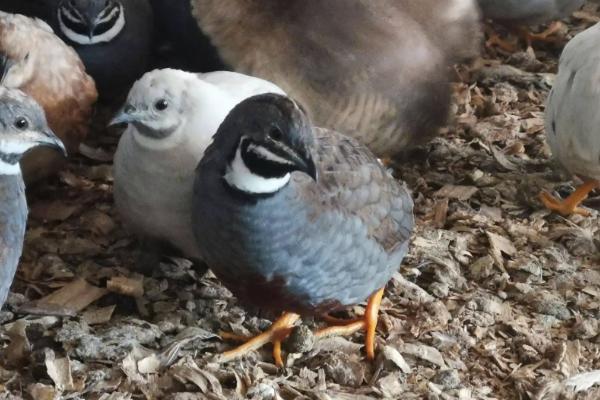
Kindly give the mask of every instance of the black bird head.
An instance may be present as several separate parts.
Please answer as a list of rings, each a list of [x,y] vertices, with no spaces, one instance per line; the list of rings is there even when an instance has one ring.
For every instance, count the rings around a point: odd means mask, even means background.
[[[295,171],[301,171],[317,181],[317,169],[312,156],[314,138],[310,121],[296,103],[287,97],[275,94],[263,94],[244,100],[231,111],[219,129],[215,137],[215,143],[219,142],[219,135],[234,136],[237,141],[233,148],[228,150],[228,165],[225,178],[230,184],[241,190],[251,193],[271,193],[280,189],[289,179],[289,174]]]
[[[120,33],[126,24],[124,8],[120,0],[61,0],[58,6],[57,14],[60,30],[67,39],[79,45],[91,45],[109,42],[116,38]]]

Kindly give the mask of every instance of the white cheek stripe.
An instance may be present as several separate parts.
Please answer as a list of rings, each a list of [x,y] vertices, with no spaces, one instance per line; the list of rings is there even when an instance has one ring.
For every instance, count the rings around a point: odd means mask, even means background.
[[[256,154],[262,158],[271,161],[281,164],[293,165],[293,163],[288,160],[273,153],[264,147],[253,144],[248,145],[248,150]]]
[[[224,178],[229,185],[244,192],[252,194],[267,194],[276,192],[285,186],[290,181],[290,174],[288,173],[280,178],[265,178],[255,174],[250,171],[244,162],[241,153],[241,146],[238,146],[235,157],[232,163],[227,167],[227,171]]]
[[[36,144],[25,140],[21,141],[13,140],[0,140],[0,148],[3,154],[23,154],[28,150],[36,145]],[[22,132],[22,136],[27,138],[35,134],[29,131],[24,131],[26,132]]]
[[[1,160],[0,161],[0,175],[16,175],[21,174],[21,171],[19,163],[13,164],[9,164]]]
[[[82,35],[73,31],[66,26],[63,21],[61,11],[58,15],[60,29],[68,39],[81,45],[92,45],[104,42],[109,42],[112,40],[121,32],[125,25],[125,18],[122,4],[119,8],[119,17],[112,28],[100,35],[94,35],[91,39],[86,35]]]
[[[104,17],[99,19],[98,22],[99,24],[102,23],[109,21],[112,17],[113,18],[116,13],[119,13],[123,11],[119,8],[113,8],[110,13]]]

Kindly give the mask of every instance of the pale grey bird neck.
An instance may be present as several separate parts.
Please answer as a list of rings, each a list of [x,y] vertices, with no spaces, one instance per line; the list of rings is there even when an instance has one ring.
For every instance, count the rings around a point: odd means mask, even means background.
[[[202,155],[195,146],[185,143],[170,149],[153,150],[141,145],[134,138],[132,132],[128,131],[122,135],[114,160],[115,164],[114,173],[115,177],[114,195],[116,205],[127,227],[140,236],[170,243],[176,247],[188,257],[199,258],[191,227],[191,204],[194,169]]]

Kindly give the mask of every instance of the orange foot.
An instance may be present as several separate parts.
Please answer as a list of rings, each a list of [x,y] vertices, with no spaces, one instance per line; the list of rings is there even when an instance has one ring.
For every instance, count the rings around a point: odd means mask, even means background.
[[[578,188],[564,200],[558,199],[548,193],[544,192],[540,193],[540,198],[543,204],[549,209],[557,212],[564,216],[568,216],[572,214],[577,214],[586,216],[590,215],[590,212],[577,206],[584,200],[593,189],[600,187],[600,182],[596,180],[586,180],[583,185]]]
[[[524,30],[524,34],[526,42],[530,46],[533,41],[552,43],[557,41],[557,38],[552,36],[561,31],[563,27],[563,23],[559,21],[554,21],[545,31],[538,33],[533,33],[527,30]]]
[[[369,299],[365,313],[364,318],[356,321],[342,322],[338,325],[325,328],[316,332],[315,337],[322,338],[332,336],[350,335],[360,330],[364,329],[366,330],[365,341],[365,347],[368,359],[372,361],[375,357],[375,336],[378,318],[378,313],[384,291],[383,288],[373,294]]]
[[[290,333],[295,323],[300,317],[298,314],[285,312],[280,318],[275,321],[267,331],[252,338],[242,337],[228,333],[221,333],[222,339],[241,341],[248,340],[243,344],[234,349],[225,352],[217,357],[217,362],[226,362],[240,357],[251,351],[256,350],[268,343],[273,343],[273,355],[276,365],[280,368],[284,366],[281,354],[281,343]]]

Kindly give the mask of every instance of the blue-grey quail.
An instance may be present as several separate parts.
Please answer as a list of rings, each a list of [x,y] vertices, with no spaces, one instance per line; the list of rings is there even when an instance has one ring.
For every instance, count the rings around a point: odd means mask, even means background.
[[[0,12],[0,84],[5,87],[19,89],[35,99],[43,107],[50,127],[65,144],[70,153],[77,152],[80,143],[87,135],[97,96],[96,88],[93,80],[86,72],[85,68],[76,52],[53,33],[52,29],[44,21],[22,15]],[[57,170],[62,165],[63,159],[47,149],[36,149],[25,156],[22,162],[23,175],[27,183],[37,180]]]
[[[94,78],[101,98],[109,99],[126,93],[132,83],[146,71],[150,60],[154,38],[154,32],[152,8],[147,0],[0,0],[0,10],[22,13],[40,18],[47,22],[66,43],[74,47],[83,61],[89,74]]]
[[[351,135],[365,144],[378,156],[391,156],[402,152],[411,146],[425,142],[432,138],[447,121],[450,102],[451,67],[455,62],[477,54],[480,46],[480,18],[476,0],[380,0],[376,1],[358,0],[192,0],[193,12],[201,28],[211,39],[225,63],[237,71],[266,79],[276,84],[304,105],[315,124]]]
[[[301,314],[322,315],[330,311],[362,302],[371,295],[364,321],[359,321],[357,328],[367,328],[366,349],[369,358],[373,358],[377,311],[384,287],[398,269],[406,253],[414,223],[412,199],[407,189],[392,176],[369,150],[354,139],[333,131],[314,127],[295,102],[281,95],[267,94],[252,97],[238,104],[222,123],[197,168],[194,185],[192,219],[194,232],[201,255],[213,272],[242,302],[276,312],[285,312],[270,330],[235,350],[223,354],[221,360],[230,359],[269,341],[274,341],[276,364],[282,365],[280,350],[281,336]]]
[[[484,18],[524,25],[532,25],[539,24],[565,17],[572,13],[583,5],[586,0],[478,0]]]
[[[566,17],[581,7],[585,2],[585,0],[478,0],[482,13],[483,17],[496,21],[514,29],[523,37],[529,46],[535,41],[552,41],[552,35],[560,30],[560,25],[555,20]],[[497,45],[507,51],[514,51],[516,46],[500,38],[496,33],[492,33],[486,44],[488,46]],[[528,25],[536,25],[549,22],[554,21],[545,31],[538,33],[532,33],[525,27]]]
[[[49,146],[60,150],[64,153],[65,149],[59,138],[55,136],[48,126],[42,108],[31,98],[19,90],[0,88],[0,217],[0,308],[4,304],[14,277],[22,251],[27,217],[27,205],[24,191],[25,187],[21,173],[19,162],[24,153],[35,147],[42,146]]]

